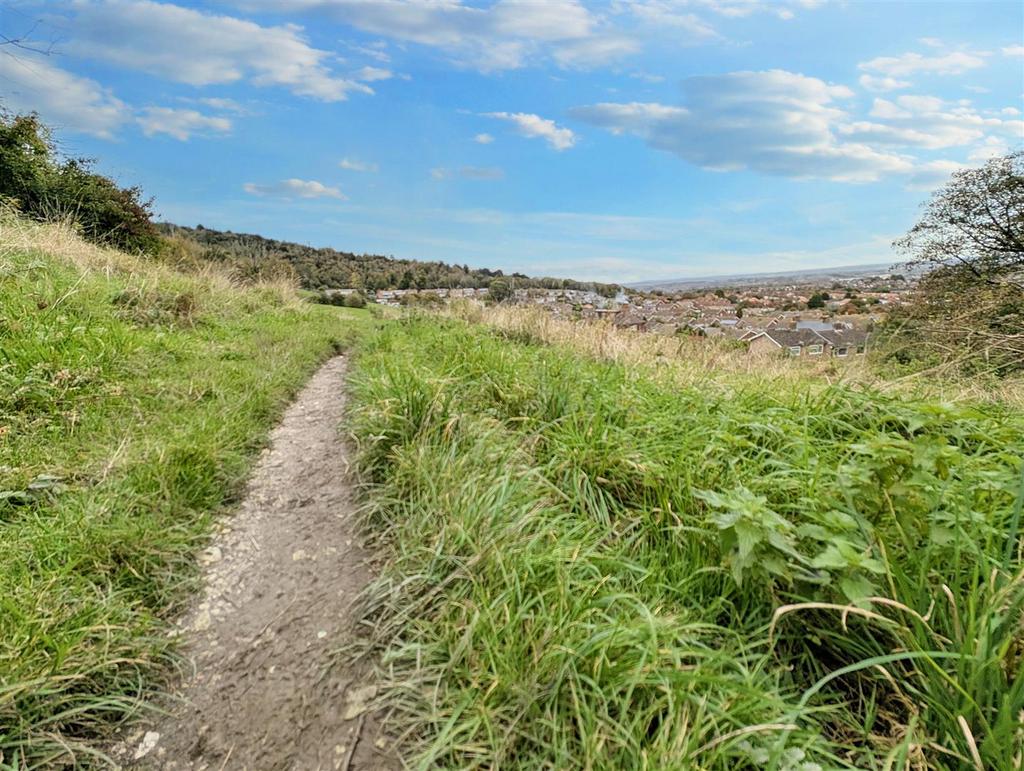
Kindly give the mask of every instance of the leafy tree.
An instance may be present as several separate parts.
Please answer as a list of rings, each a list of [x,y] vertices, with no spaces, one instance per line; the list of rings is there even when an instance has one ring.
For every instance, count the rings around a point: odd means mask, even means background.
[[[1024,371],[1024,150],[987,162],[983,167],[956,172],[948,184],[926,201],[920,222],[893,245],[908,258],[908,265],[930,269],[918,284],[918,301],[892,314],[882,331],[886,354],[899,364],[954,367],[966,373],[987,372],[999,375]]]
[[[907,265],[964,272],[966,279],[996,287],[1008,286],[1024,293],[1024,177],[1024,149],[1006,156],[993,159],[980,168],[957,171],[946,186],[937,192],[925,203],[923,217],[905,236],[894,242],[895,248],[908,257]]]
[[[819,309],[824,308],[827,300],[829,296],[825,293],[819,292],[812,295],[807,302],[808,309]]]
[[[508,298],[512,295],[512,290],[508,281],[502,278],[496,278],[491,280],[488,286],[488,296],[495,302],[501,302]]]
[[[49,131],[34,114],[10,116],[0,113],[0,198],[6,199],[27,216],[42,219],[57,217],[73,219],[87,240],[131,251],[156,252],[161,248],[161,240],[151,220],[151,201],[143,200],[141,190],[136,187],[122,188],[110,179],[91,170],[91,162],[84,159],[60,159]]]

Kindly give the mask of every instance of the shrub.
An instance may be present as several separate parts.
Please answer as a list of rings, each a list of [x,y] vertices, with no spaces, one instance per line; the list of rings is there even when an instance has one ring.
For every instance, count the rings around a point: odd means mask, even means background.
[[[60,159],[50,133],[35,114],[14,116],[0,115],[0,197],[10,202],[23,213],[35,219],[72,219],[87,240],[131,252],[154,253],[160,249],[161,239],[151,220],[151,201],[143,200],[141,190],[136,187],[122,188],[110,179],[91,170],[91,161],[84,159]]]
[[[344,296],[344,306],[351,308],[364,308],[366,305],[366,300],[364,296],[361,292],[353,292]]]

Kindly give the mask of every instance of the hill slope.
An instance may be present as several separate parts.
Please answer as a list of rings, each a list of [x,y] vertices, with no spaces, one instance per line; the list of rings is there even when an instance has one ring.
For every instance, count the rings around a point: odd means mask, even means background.
[[[7,217],[0,219],[0,309],[0,561],[0,766],[22,768],[50,767],[88,759],[96,739],[140,707],[141,700],[166,670],[172,642],[166,626],[190,588],[196,551],[204,544],[214,513],[236,494],[262,441],[286,401],[323,359],[345,344],[370,317],[364,312],[303,304],[288,285],[235,286],[214,271],[188,276],[146,261],[88,245],[60,228],[27,224]]]
[[[261,236],[213,230],[199,226],[192,228],[164,223],[157,226],[162,233],[178,241],[182,251],[191,258],[232,264],[243,270],[260,271],[288,265],[296,272],[304,287],[314,289],[347,287],[373,289],[414,289],[487,287],[492,279],[506,275],[500,270],[476,269],[447,263],[401,259],[369,254],[358,254],[265,238]],[[617,286],[555,278],[532,278],[519,273],[512,273],[516,286],[577,289],[595,289],[613,297]]]

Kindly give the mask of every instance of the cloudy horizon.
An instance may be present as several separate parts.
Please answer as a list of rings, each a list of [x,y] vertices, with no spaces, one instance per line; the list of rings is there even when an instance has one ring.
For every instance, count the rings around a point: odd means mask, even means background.
[[[147,0],[0,3],[4,34],[22,45],[0,47],[0,98],[8,111],[37,111],[55,130],[64,153],[98,158],[98,169],[153,196],[161,219],[355,251],[581,279],[622,282],[896,262],[888,244],[914,223],[922,201],[954,172],[1019,148],[1024,140],[1024,11],[1019,3],[844,3],[813,0],[619,0],[589,4],[575,0],[248,0],[170,3]]]

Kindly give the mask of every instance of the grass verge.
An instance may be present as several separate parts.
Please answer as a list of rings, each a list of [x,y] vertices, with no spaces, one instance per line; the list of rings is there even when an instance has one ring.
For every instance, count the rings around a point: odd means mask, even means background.
[[[32,225],[5,217],[0,223],[0,525],[0,768],[31,768],[90,763],[98,739],[135,712],[173,658],[166,622],[179,608],[195,575],[194,556],[206,539],[214,514],[237,496],[256,452],[288,399],[322,360],[347,344],[358,329],[370,323],[368,313],[300,303],[293,289],[281,284],[239,288],[219,274],[185,275],[138,258],[86,245],[63,228]]]
[[[685,384],[653,365],[608,362],[455,321],[414,319],[392,324],[365,347],[354,371],[351,420],[368,489],[367,529],[378,536],[389,561],[366,599],[365,619],[383,663],[384,695],[416,768],[595,769],[1012,769],[1021,767],[1024,701],[1022,618],[1024,583],[1019,535],[1024,467],[1024,417],[1010,406],[906,398],[860,386],[791,380],[786,386],[734,374]]]

